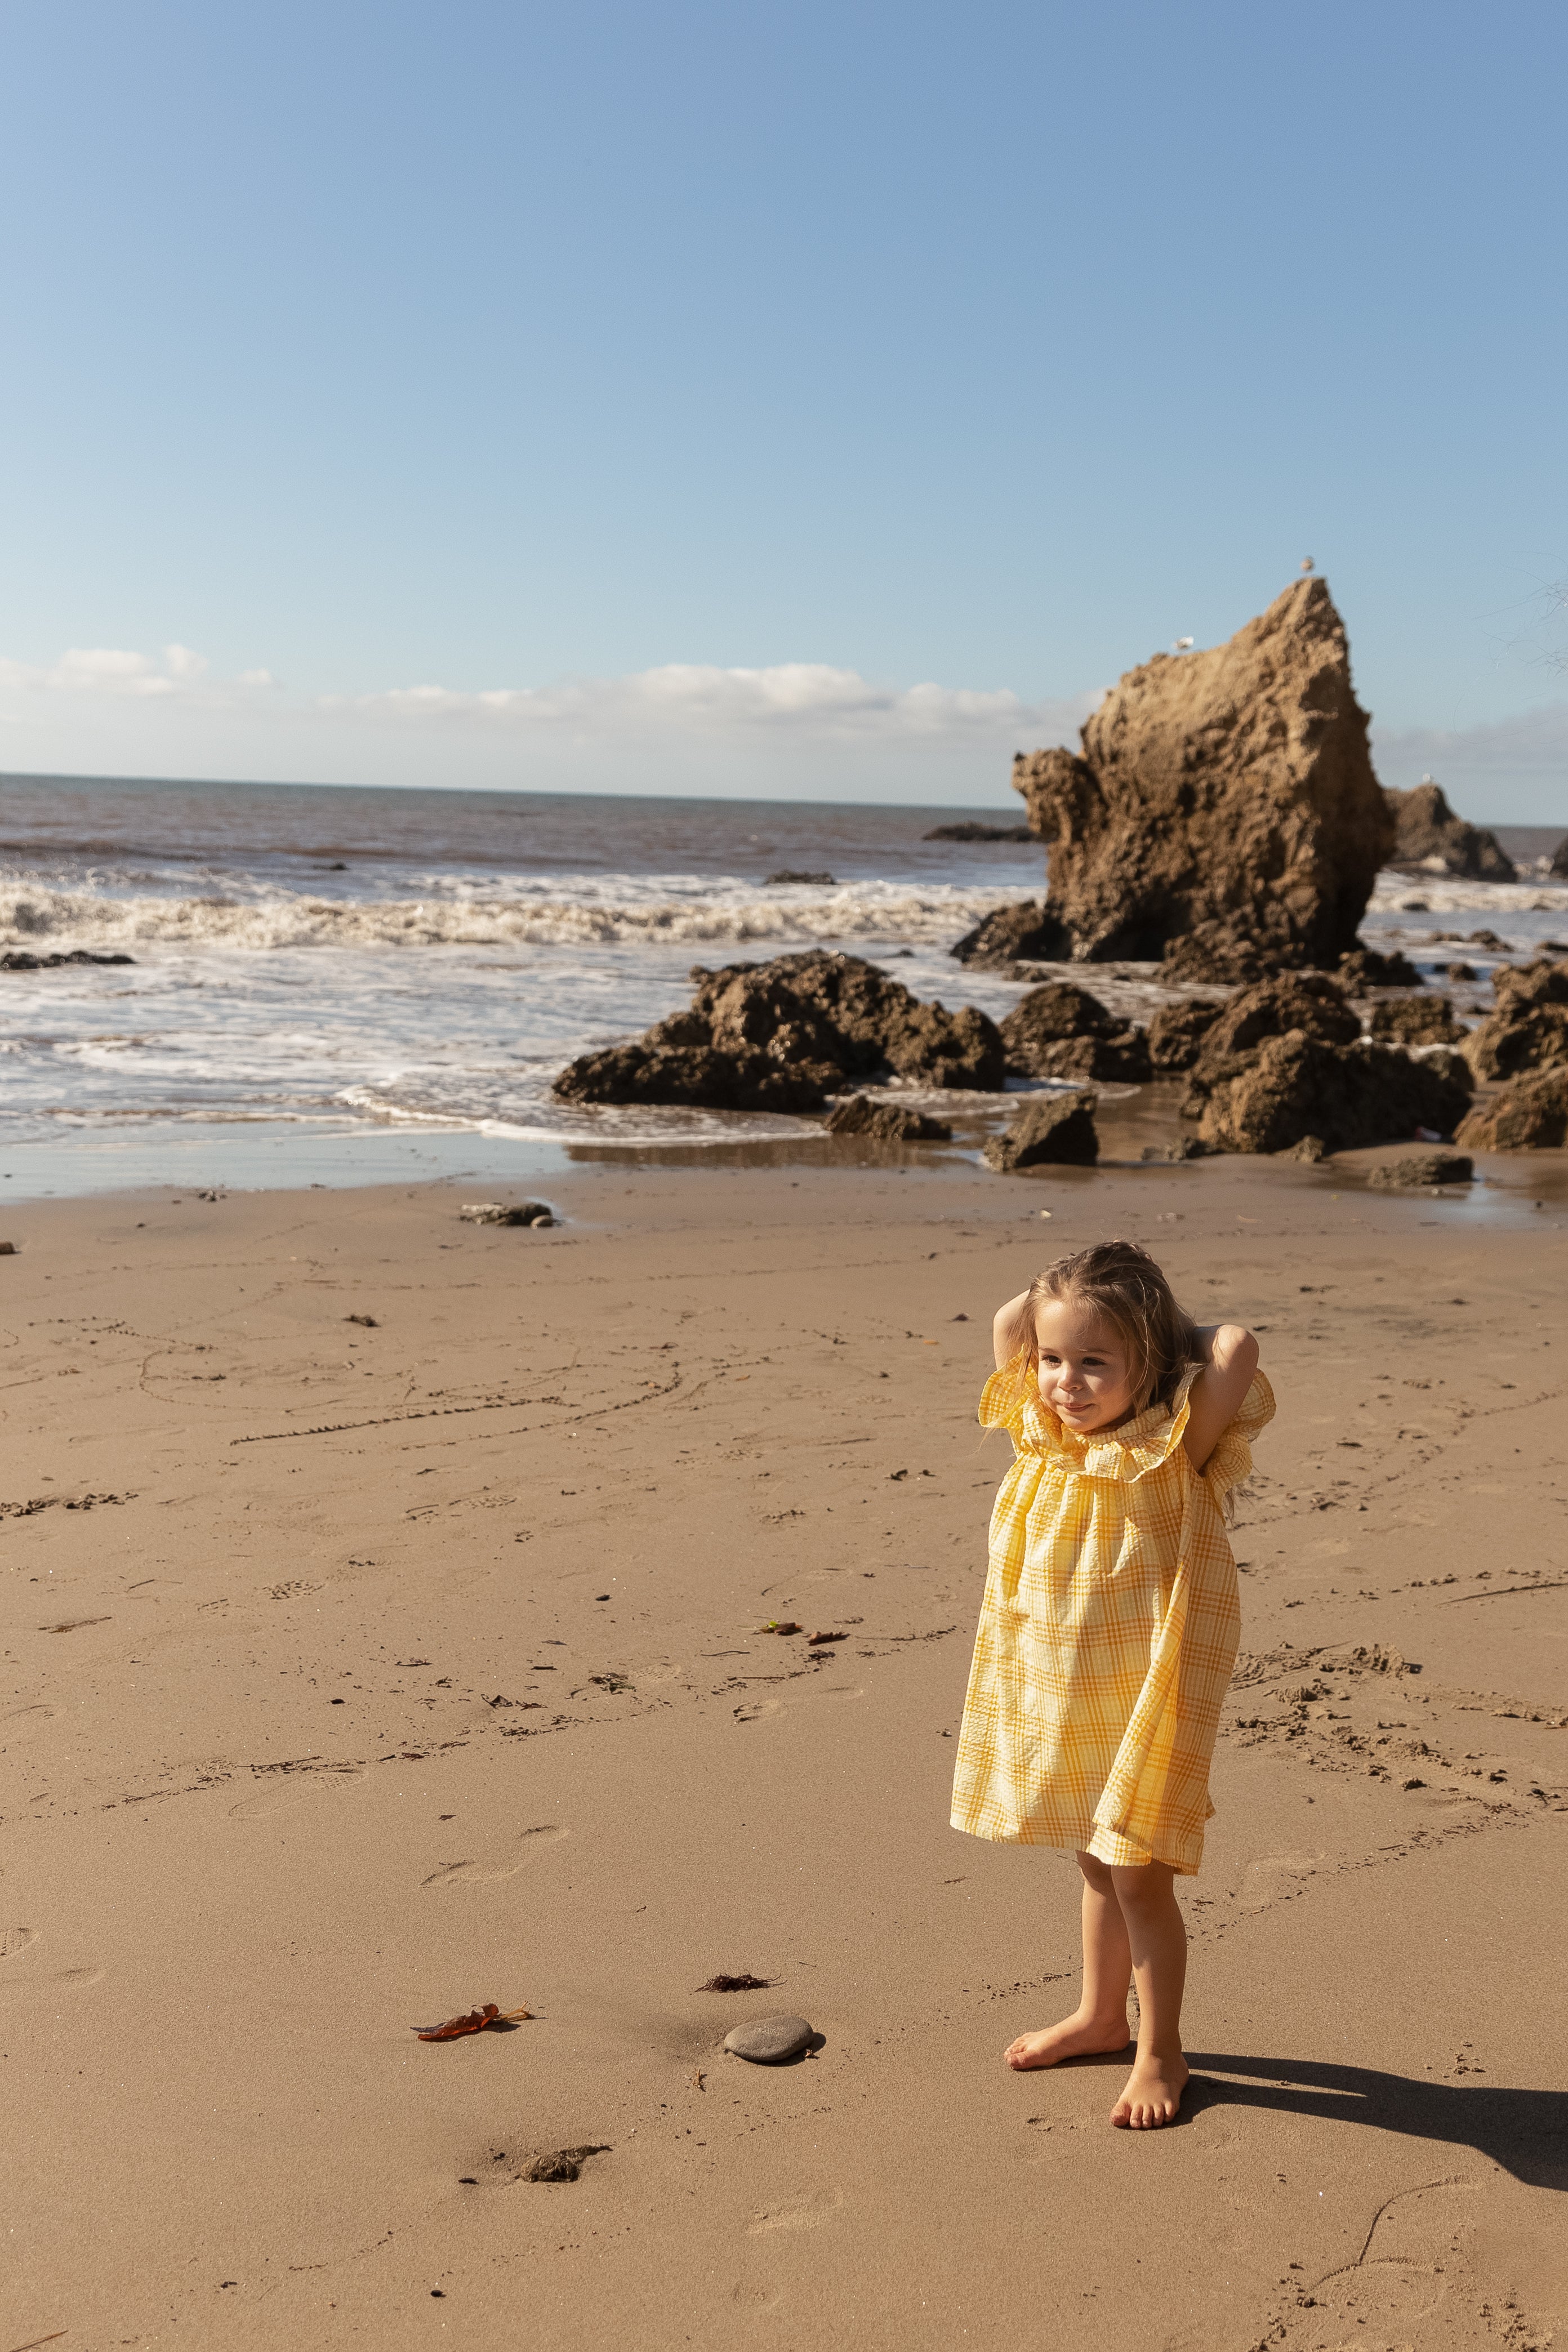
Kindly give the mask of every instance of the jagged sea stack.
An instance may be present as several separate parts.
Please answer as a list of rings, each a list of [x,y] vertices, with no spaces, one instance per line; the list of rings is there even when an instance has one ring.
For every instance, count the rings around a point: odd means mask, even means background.
[[[1058,747],[1016,758],[1012,782],[1026,801],[1032,830],[1051,845],[1046,913],[1063,959],[1160,959],[1169,945],[1198,934],[1221,959],[1228,947],[1331,968],[1352,947],[1378,870],[1392,852],[1394,826],[1368,756],[1367,717],[1352,693],[1347,635],[1322,578],[1300,580],[1225,645],[1186,656],[1162,655],[1125,675],[1082,729],[1080,755]]]

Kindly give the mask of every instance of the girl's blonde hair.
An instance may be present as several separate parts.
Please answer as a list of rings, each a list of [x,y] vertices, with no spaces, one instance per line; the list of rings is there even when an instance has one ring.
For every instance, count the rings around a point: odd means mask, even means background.
[[[1032,1363],[1038,1360],[1036,1313],[1043,1303],[1070,1300],[1083,1305],[1113,1328],[1127,1350],[1136,1411],[1154,1403],[1170,1404],[1185,1366],[1202,1359],[1194,1323],[1177,1304],[1163,1271],[1142,1247],[1125,1240],[1113,1240],[1060,1257],[1037,1275],[1015,1318],[1008,1356],[1026,1348]]]

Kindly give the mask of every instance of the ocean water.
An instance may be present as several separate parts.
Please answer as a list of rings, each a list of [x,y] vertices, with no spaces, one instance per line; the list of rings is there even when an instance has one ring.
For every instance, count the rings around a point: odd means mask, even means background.
[[[360,1181],[412,1171],[523,1175],[605,1150],[687,1149],[800,1134],[795,1121],[670,1109],[576,1109],[553,1101],[550,1081],[574,1055],[630,1036],[689,1000],[690,969],[825,943],[886,962],[918,995],[1005,1013],[1019,994],[1015,983],[963,972],[946,950],[989,908],[1040,894],[1045,859],[1037,845],[929,843],[932,825],[977,816],[1012,824],[1018,811],[15,778],[0,782],[0,947],[129,953],[133,963],[0,973],[0,1179],[21,1191],[68,1192],[142,1182]],[[1385,877],[1363,929],[1368,938],[1491,926],[1518,950],[1568,925],[1568,888],[1534,883],[1508,888]],[[1146,975],[1090,982],[1131,1012],[1155,1001]]]

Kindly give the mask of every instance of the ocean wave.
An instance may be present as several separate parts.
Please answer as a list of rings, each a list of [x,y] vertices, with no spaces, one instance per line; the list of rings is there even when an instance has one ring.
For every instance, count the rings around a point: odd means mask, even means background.
[[[1405,912],[1453,913],[1474,911],[1510,914],[1542,912],[1568,914],[1568,885],[1548,882],[1501,884],[1438,877],[1416,877],[1384,873],[1379,876],[1368,912],[1385,915]]]
[[[0,944],[30,947],[45,940],[101,950],[174,946],[251,950],[471,946],[747,943],[810,944],[843,938],[943,941],[975,922],[997,902],[995,891],[933,887],[916,893],[852,886],[765,897],[726,892],[635,904],[573,898],[341,901],[281,893],[246,902],[224,898],[119,898],[35,888],[0,892]]]

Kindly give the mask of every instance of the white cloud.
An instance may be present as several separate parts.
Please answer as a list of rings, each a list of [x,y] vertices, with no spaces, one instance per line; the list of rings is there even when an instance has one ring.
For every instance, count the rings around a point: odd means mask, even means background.
[[[674,664],[616,677],[572,679],[542,688],[496,688],[469,692],[427,685],[357,697],[322,698],[321,709],[393,722],[475,722],[518,730],[555,730],[580,734],[660,731],[749,734],[758,730],[891,740],[956,738],[1019,743],[1068,740],[1100,698],[1092,694],[1044,704],[1029,704],[1010,690],[951,688],[929,683],[903,688],[869,682],[858,672],[820,664],[791,663],[759,668]]]
[[[164,648],[162,665],[141,652],[107,648],[67,648],[53,664],[26,664],[0,656],[0,693],[90,697],[104,696],[142,700],[195,696],[222,698],[227,688],[272,683],[265,672],[246,673],[240,679],[197,687],[210,667],[205,657],[181,644],[171,644]]]

